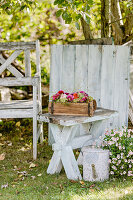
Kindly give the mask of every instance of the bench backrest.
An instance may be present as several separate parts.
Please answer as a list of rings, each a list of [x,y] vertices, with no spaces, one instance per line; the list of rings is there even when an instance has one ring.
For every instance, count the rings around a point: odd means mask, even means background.
[[[114,127],[120,127],[124,125],[128,125],[128,115],[129,93],[129,68],[130,64],[129,61],[130,51],[129,47],[125,46],[120,46],[108,45],[104,46],[98,45],[51,45],[51,61],[50,84],[50,96],[57,92],[61,89],[67,92],[71,92],[83,90],[96,99],[98,105],[104,108],[116,110],[119,112],[119,116],[108,121],[109,126]]]
[[[38,40],[34,42],[14,42],[4,43],[0,43],[0,51],[14,50],[14,51],[11,55],[11,56],[6,59],[0,53],[0,65],[1,63],[0,69],[0,73],[1,75],[4,71],[6,69],[10,71],[14,77],[10,77],[6,78],[7,77],[1,78],[0,79],[0,86],[8,86],[27,85],[31,85],[33,84],[33,80],[31,76],[31,68],[30,51],[32,50],[36,50],[36,72],[39,77],[40,77],[41,72],[40,69],[40,45]],[[23,74],[14,66],[13,66],[12,62],[19,56],[21,52],[24,52],[25,66],[25,73]]]

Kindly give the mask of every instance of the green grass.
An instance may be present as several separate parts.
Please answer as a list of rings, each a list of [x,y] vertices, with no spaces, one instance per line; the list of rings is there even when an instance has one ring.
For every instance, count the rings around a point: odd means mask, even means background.
[[[0,122],[0,133],[2,133],[2,136],[0,136],[0,154],[5,153],[5,160],[0,161],[0,200],[52,200],[50,199],[59,200],[96,200],[106,200],[110,199],[119,200],[133,199],[133,184],[132,179],[111,179],[107,181],[94,183],[89,182],[71,181],[67,179],[63,169],[60,174],[52,175],[48,175],[46,172],[52,153],[51,147],[47,144],[47,125],[44,126],[45,141],[42,145],[38,144],[38,158],[36,162],[32,160],[32,120],[16,120],[11,122]],[[28,168],[32,163],[36,164],[34,168]],[[8,187],[4,188],[1,187],[8,184]],[[12,145],[10,144],[12,141]]]

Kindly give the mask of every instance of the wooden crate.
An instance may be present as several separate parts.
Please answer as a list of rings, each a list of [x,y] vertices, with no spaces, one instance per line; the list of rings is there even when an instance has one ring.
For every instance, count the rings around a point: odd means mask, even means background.
[[[86,103],[60,103],[50,102],[49,104],[49,108],[48,106],[49,113],[56,115],[66,115],[83,116],[90,116],[90,117],[94,115],[94,111],[96,110],[96,102],[94,99],[92,102]]]

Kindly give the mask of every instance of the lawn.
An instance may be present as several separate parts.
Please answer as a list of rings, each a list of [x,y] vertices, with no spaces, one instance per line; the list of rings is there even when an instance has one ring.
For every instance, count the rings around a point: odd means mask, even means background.
[[[38,143],[38,157],[37,161],[32,161],[32,120],[22,119],[24,120],[17,120],[4,122],[0,121],[0,156],[3,152],[3,158],[0,162],[0,200],[43,200],[41,199],[50,200],[52,199],[57,200],[92,200],[106,200],[110,199],[119,200],[133,199],[133,182],[131,178],[120,179],[110,178],[108,181],[95,183],[82,181],[72,181],[67,179],[64,170],[62,170],[61,174],[53,175],[47,175],[46,170],[50,161],[52,153],[51,147],[48,146],[47,133],[48,133],[46,123],[44,126],[44,133],[45,141],[42,145]]]

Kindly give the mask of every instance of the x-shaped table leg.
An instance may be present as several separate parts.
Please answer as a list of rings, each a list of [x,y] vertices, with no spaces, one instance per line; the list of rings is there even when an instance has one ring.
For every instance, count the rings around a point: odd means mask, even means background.
[[[51,124],[51,129],[55,142],[52,146],[52,148],[54,152],[52,158],[48,167],[47,172],[49,174],[59,173],[61,170],[63,165],[68,179],[76,180],[79,179],[81,180],[82,178],[79,170],[78,165],[76,160],[71,146],[70,143],[75,136],[76,134],[77,128],[74,126],[62,126],[55,124]]]

